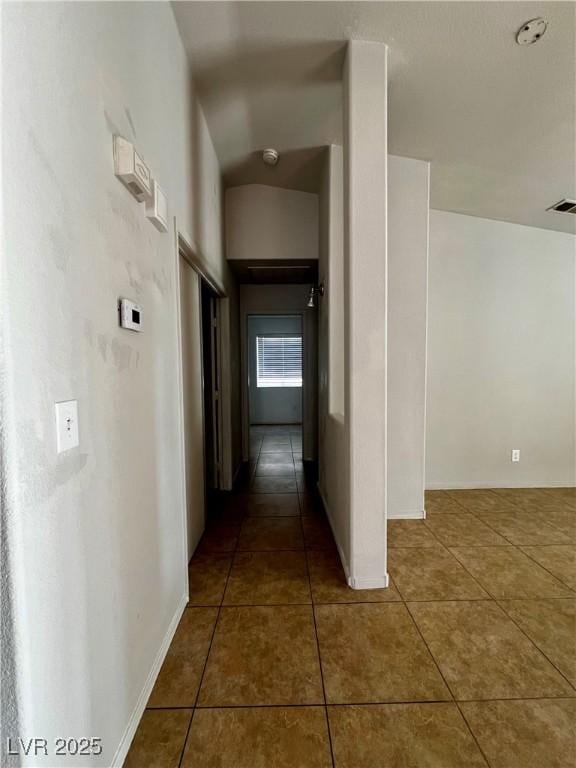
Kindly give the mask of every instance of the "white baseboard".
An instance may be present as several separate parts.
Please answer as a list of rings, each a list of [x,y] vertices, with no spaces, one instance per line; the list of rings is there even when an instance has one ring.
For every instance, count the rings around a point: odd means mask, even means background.
[[[337,548],[338,552],[345,575],[349,587],[356,590],[367,589],[388,588],[389,584],[389,575],[386,573],[383,578],[365,579],[357,579],[351,576],[350,567],[338,540],[333,522],[333,517],[329,506],[326,501],[325,495],[319,483],[318,482],[317,488],[323,503]]]
[[[387,520],[420,520],[426,518],[426,509],[422,510],[417,510],[413,512],[405,512],[394,514],[388,514]]]
[[[576,487],[576,482],[572,480],[570,481],[541,482],[511,481],[504,482],[500,481],[466,482],[438,482],[426,484],[426,490],[469,490],[480,489],[503,488],[549,488]]]
[[[389,584],[389,575],[386,573],[383,578],[358,579],[350,578],[348,580],[348,585],[353,589],[359,590],[370,589],[388,588]]]
[[[168,629],[143,687],[111,764],[111,768],[121,768],[124,762],[137,729],[156,680],[169,648],[185,608],[189,599],[186,593],[182,598],[171,621]]]
[[[336,534],[333,518],[330,508],[327,503],[324,493],[319,483],[317,483],[317,488],[329,521],[333,536],[344,571],[348,584],[350,581],[350,570],[348,562]]]

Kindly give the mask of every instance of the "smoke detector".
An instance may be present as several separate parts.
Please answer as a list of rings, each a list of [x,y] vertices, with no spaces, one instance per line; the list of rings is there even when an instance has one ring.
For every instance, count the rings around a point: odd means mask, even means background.
[[[561,213],[567,213],[576,214],[576,200],[564,199],[547,208],[548,211],[553,211]]]
[[[268,148],[263,151],[262,156],[263,162],[267,165],[274,166],[278,163],[279,157],[278,151],[272,148]]]
[[[544,34],[547,28],[547,21],[543,18],[539,17],[526,22],[519,29],[516,36],[516,42],[520,45],[529,45],[538,41]]]

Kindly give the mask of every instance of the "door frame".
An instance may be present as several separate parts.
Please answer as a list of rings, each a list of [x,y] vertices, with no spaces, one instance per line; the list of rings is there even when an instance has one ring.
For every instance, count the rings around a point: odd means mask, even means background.
[[[251,312],[246,314],[245,319],[246,326],[245,330],[246,352],[244,379],[246,387],[246,428],[248,432],[251,424],[250,393],[251,381],[251,367],[253,350],[249,349],[248,345],[250,322],[250,318],[265,317],[277,317],[298,318],[300,322],[300,333],[302,340],[302,356],[301,360],[302,370],[302,387],[300,387],[300,401],[301,421],[302,429],[307,415],[306,410],[306,406],[305,389],[307,380],[306,376],[307,372],[305,363],[306,357],[306,342],[304,330],[305,317],[303,312]],[[275,336],[284,334],[265,333],[264,336]]]
[[[303,438],[303,460],[318,460],[318,438],[317,369],[316,365],[318,337],[317,310],[306,307],[310,285],[289,284],[294,291],[294,295],[279,304],[274,297],[256,301],[247,298],[241,288],[275,289],[284,287],[280,285],[240,285],[240,333],[241,355],[240,367],[241,371],[242,429],[242,460],[247,463],[250,459],[248,388],[247,378],[248,374],[248,316],[255,315],[302,316],[303,355],[303,385],[302,398]],[[306,397],[304,388],[313,388],[311,397]]]
[[[179,467],[180,471],[183,536],[186,573],[188,568],[187,547],[188,514],[186,492],[186,457],[184,405],[183,359],[182,355],[180,258],[184,259],[210,287],[214,294],[218,309],[220,352],[219,356],[221,391],[221,418],[222,428],[220,488],[231,491],[233,479],[232,456],[231,387],[230,340],[230,300],[224,287],[214,275],[201,251],[191,238],[179,229],[176,217],[173,218],[173,233],[174,237],[173,260],[176,298],[175,331],[177,366],[178,429],[179,455]],[[203,423],[203,446],[206,427]]]

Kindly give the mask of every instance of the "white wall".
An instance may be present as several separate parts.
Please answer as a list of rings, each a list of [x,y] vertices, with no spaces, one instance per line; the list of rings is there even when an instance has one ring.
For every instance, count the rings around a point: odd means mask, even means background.
[[[344,176],[346,351],[346,426],[349,440],[351,540],[349,568],[351,585],[357,588],[384,587],[388,582],[386,563],[386,514],[387,428],[386,401],[387,379],[387,48],[384,44],[355,41],[349,42],[344,70],[345,107],[344,112],[345,138],[344,148],[345,168]]]
[[[389,156],[388,197],[389,230],[388,279],[388,518],[417,518],[424,516],[426,361],[427,283],[429,220],[429,163],[408,158]]]
[[[5,364],[2,405],[9,458],[5,499],[16,644],[15,678],[2,681],[18,688],[19,714],[2,734],[41,737],[99,735],[105,748],[101,759],[29,758],[32,765],[109,765],[122,759],[127,726],[136,725],[163,643],[167,642],[187,595],[177,378],[177,266],[173,234],[159,234],[144,217],[142,209],[113,175],[112,133],[119,132],[134,140],[167,192],[171,213],[199,248],[214,274],[225,281],[227,268],[222,257],[219,170],[213,146],[195,96],[190,73],[169,3],[16,3],[3,5],[3,94],[4,222],[2,302]],[[80,447],[58,457],[55,446],[54,402],[77,398],[80,423]],[[139,335],[117,328],[117,297],[131,296],[143,306],[144,331]]]
[[[319,300],[318,316],[319,320],[318,349],[319,381],[319,488],[345,568],[349,571],[350,543],[349,449],[344,410],[345,382],[344,358],[345,354],[344,258],[343,229],[343,151],[341,146],[333,145],[327,148],[323,170],[320,198],[320,219],[319,281],[324,282],[326,289],[324,296]]]
[[[318,256],[318,195],[310,193],[261,185],[246,185],[227,189],[226,194],[226,253],[228,259],[236,260],[285,259],[316,260]]]
[[[574,443],[575,341],[575,269],[576,239],[573,235],[432,210],[429,293],[429,342],[427,454],[426,485],[430,488],[500,486],[545,486],[574,484],[576,460]],[[512,464],[509,458],[512,448],[521,449],[521,462]]]

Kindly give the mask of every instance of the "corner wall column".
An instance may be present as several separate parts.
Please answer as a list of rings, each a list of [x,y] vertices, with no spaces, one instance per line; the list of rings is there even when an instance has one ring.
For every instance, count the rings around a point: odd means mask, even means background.
[[[387,47],[382,43],[349,41],[344,72],[344,164],[344,180],[346,359],[345,389],[350,471],[350,523],[351,541],[349,585],[356,589],[386,587],[388,583],[386,555],[386,492],[387,440],[386,435],[387,339]]]

